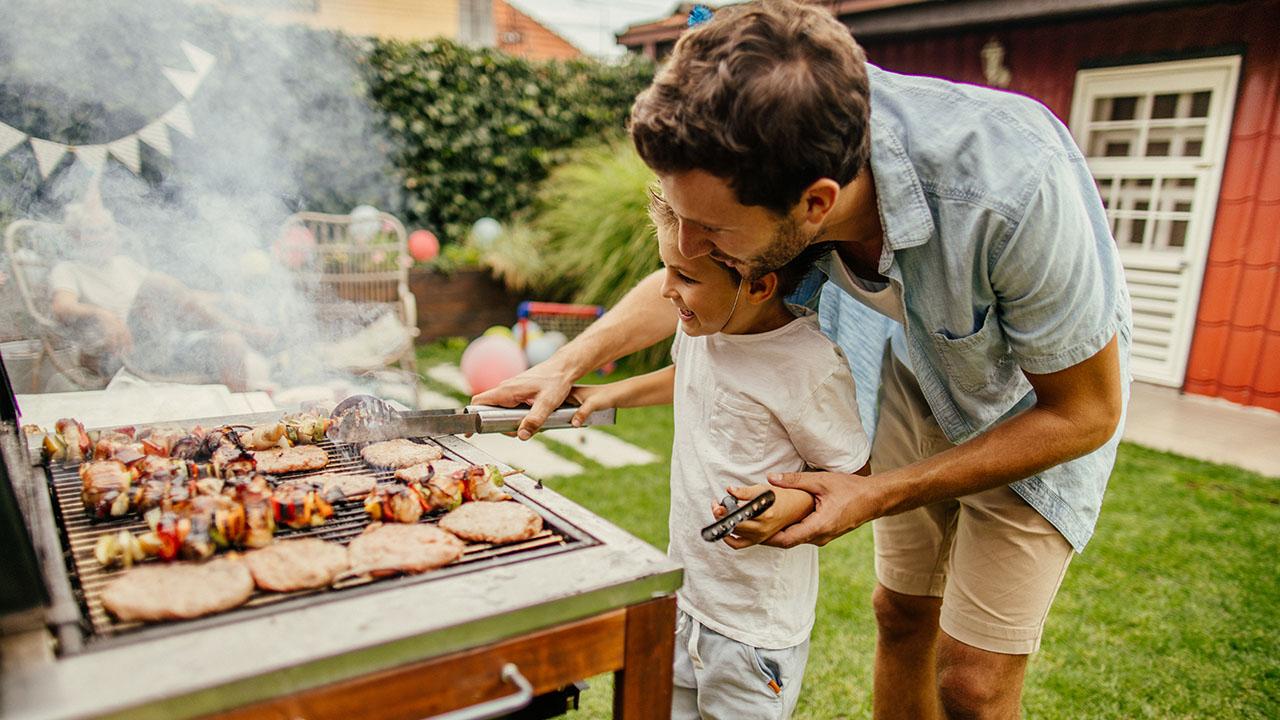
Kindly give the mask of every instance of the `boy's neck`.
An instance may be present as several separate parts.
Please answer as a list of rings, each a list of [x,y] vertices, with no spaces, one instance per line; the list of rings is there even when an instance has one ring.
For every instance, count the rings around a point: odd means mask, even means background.
[[[787,306],[782,298],[774,298],[760,306],[753,307],[749,305],[739,309],[740,316],[736,318],[732,328],[727,327],[720,331],[725,334],[736,335],[745,335],[765,333],[783,327],[797,317]],[[754,312],[749,314],[741,312],[744,308]]]

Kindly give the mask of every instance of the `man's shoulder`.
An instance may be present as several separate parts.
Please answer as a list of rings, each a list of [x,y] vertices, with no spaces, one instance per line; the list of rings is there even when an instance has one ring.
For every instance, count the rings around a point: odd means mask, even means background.
[[[926,193],[941,199],[971,200],[1015,216],[1020,209],[1010,199],[1025,195],[1039,180],[1048,162],[1079,159],[1080,153],[1065,126],[1044,105],[1028,97],[1009,92],[930,77],[904,75],[877,69],[871,74],[873,131],[895,135]]]

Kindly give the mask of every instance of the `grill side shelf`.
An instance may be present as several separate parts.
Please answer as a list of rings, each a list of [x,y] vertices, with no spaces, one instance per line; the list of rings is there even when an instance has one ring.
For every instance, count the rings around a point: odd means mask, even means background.
[[[246,617],[281,611],[307,604],[350,597],[357,593],[370,592],[522,562],[599,543],[596,539],[513,488],[508,489],[516,502],[521,502],[543,516],[544,531],[529,540],[500,546],[469,542],[462,558],[449,566],[424,574],[381,579],[355,578],[341,581],[331,588],[285,593],[256,592],[245,605],[227,612],[193,620],[151,624],[117,622],[102,607],[101,594],[107,583],[124,571],[101,568],[92,554],[98,537],[125,530],[135,533],[146,532],[147,524],[139,517],[96,522],[85,515],[77,466],[54,466],[45,468],[74,595],[81,607],[89,650],[235,621]],[[371,523],[360,499],[334,503],[334,516],[322,525],[304,529],[279,529],[276,539],[315,537],[345,544],[363,532]],[[320,470],[281,474],[280,479],[306,478],[325,474],[373,475],[380,484],[394,481],[392,470],[375,470],[364,463],[355,447],[326,440],[320,445],[330,457],[329,465]],[[430,441],[424,441],[438,446],[448,459],[471,462],[452,449]],[[421,522],[436,523],[444,514],[438,512],[424,517]]]

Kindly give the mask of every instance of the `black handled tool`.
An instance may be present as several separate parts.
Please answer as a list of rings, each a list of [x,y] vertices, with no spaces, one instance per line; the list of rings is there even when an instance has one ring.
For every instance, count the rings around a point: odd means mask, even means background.
[[[703,528],[700,533],[703,539],[709,542],[715,542],[732,533],[736,526],[745,521],[756,517],[772,506],[776,498],[775,493],[771,490],[767,490],[751,500],[739,505],[738,500],[731,495],[726,496],[720,503],[730,512],[715,522]]]

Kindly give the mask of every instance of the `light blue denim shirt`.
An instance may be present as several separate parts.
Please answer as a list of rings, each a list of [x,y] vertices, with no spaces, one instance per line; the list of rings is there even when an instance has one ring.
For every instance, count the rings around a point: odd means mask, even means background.
[[[885,237],[879,271],[901,290],[906,327],[872,310],[829,281],[822,286],[818,304],[822,329],[845,350],[856,380],[864,428],[875,429],[877,391],[886,340],[898,331],[924,394],[944,433],[955,443],[965,442],[1034,404],[1035,395],[1023,372],[1045,375],[1087,360],[1118,334],[1124,403],[1128,405],[1131,314],[1122,268],[1105,213],[1084,158],[1065,127],[1041,104],[1017,95],[935,79],[900,75],[871,67],[871,164]],[[1112,439],[1094,452],[1010,485],[1080,552],[1092,535],[1123,427],[1123,418]],[[811,305],[818,285],[806,283]],[[804,300],[805,286],[792,299]]]

